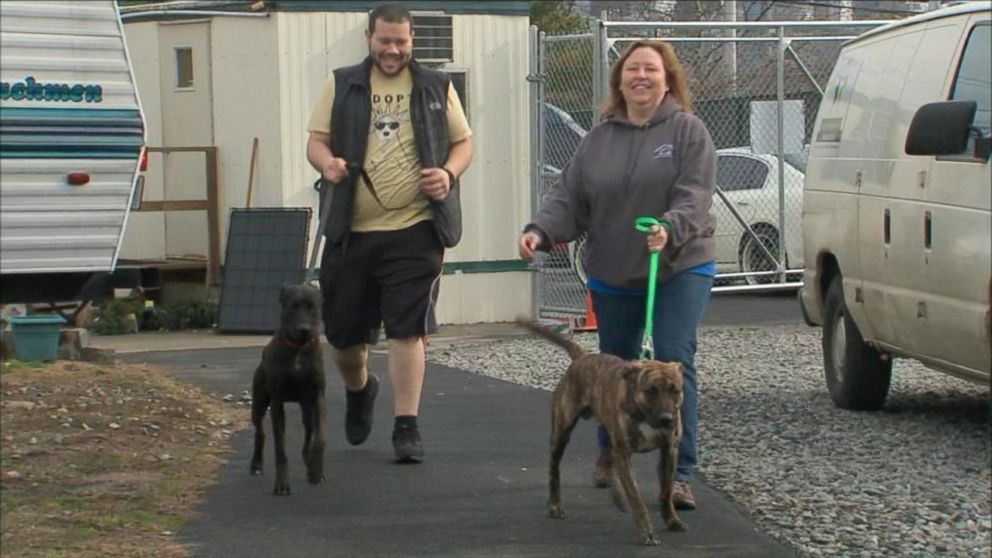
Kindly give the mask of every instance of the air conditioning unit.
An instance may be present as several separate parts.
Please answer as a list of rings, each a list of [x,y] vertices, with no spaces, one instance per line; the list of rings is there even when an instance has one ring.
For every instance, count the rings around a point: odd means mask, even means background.
[[[413,57],[420,62],[430,64],[448,63],[453,61],[452,16],[437,12],[413,12],[413,30],[414,34],[413,47]]]

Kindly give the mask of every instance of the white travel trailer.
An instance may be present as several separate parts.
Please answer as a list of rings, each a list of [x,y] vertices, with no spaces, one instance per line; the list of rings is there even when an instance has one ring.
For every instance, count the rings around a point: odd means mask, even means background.
[[[132,200],[138,200],[145,150],[145,125],[116,5],[114,1],[28,1],[6,0],[0,3],[0,265],[2,302],[76,301],[84,284],[95,276],[114,270]]]
[[[826,384],[835,403],[842,408],[868,410],[881,408],[888,393],[893,357],[913,358],[934,369],[987,385],[992,377],[992,237],[990,144],[992,125],[992,3],[986,1],[953,6],[903,20],[866,33],[844,46],[818,112],[806,175],[803,210],[805,281],[800,298],[808,323],[822,325]]]

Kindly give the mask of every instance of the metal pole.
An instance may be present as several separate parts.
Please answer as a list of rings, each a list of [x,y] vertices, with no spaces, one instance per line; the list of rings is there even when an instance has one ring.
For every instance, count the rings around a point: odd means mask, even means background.
[[[785,27],[779,27],[779,36],[777,66],[778,132],[778,178],[779,194],[778,198],[779,212],[779,230],[778,263],[777,268],[780,272],[779,281],[784,283],[786,279],[785,272],[786,267],[785,255],[786,235],[785,208],[784,131],[784,107],[785,97],[784,70],[785,54],[787,46],[785,39]]]
[[[540,32],[536,26],[531,26],[529,30],[530,54],[528,80],[530,84],[529,88],[531,141],[530,148],[531,163],[530,168],[530,201],[528,219],[535,213],[540,204],[542,180],[543,176],[542,170],[543,138],[544,134],[543,119],[543,86],[544,74],[543,61],[544,57],[542,40],[544,33]],[[530,272],[531,286],[531,318],[538,319],[542,297],[541,280],[539,273]]]
[[[790,44],[786,47],[788,52],[797,64],[799,68],[817,90],[822,99],[824,92],[808,68],[802,61],[794,49],[793,49]]]
[[[606,84],[608,73],[607,65],[608,59],[608,47],[606,33],[606,29],[602,21],[598,20],[592,21],[593,49],[593,114],[595,115],[599,109],[605,103],[607,96],[607,84]]]
[[[729,92],[731,96],[736,96],[738,87],[737,64],[737,44],[734,40],[737,36],[737,28],[729,28],[724,30],[724,37],[731,39],[724,46],[724,57],[727,64],[728,74],[730,78]],[[730,22],[736,22],[736,16],[737,4],[736,0],[723,0],[724,20]]]
[[[795,29],[871,27],[877,27],[892,23],[892,20],[849,20],[844,22],[830,21],[770,21],[748,22],[699,21],[687,22],[683,21],[677,22],[643,21],[617,21],[603,22],[604,27],[615,28],[642,28],[646,27],[679,28],[687,29],[692,28],[709,30],[730,28],[743,29],[776,29],[783,27]]]

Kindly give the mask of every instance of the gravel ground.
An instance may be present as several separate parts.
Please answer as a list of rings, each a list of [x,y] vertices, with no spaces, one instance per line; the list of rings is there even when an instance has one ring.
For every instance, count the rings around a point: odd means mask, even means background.
[[[987,388],[936,373],[912,361],[896,360],[887,405],[878,413],[845,412],[833,406],[823,380],[819,329],[797,326],[701,330],[697,360],[700,377],[700,469],[709,485],[723,492],[772,535],[795,548],[803,556],[931,556],[992,557],[992,448],[990,442],[990,396]],[[535,338],[523,337],[430,352],[428,358],[436,363],[550,391],[569,362],[563,351]],[[595,334],[580,334],[575,339],[591,350],[596,344]]]

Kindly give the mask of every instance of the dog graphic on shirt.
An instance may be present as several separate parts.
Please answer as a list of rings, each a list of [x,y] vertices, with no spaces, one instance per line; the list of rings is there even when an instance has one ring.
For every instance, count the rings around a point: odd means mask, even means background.
[[[399,107],[399,103],[380,103],[373,106],[369,164],[368,171],[376,182],[417,181],[418,173],[414,170],[412,175],[406,176],[411,172],[409,162],[416,160],[414,137],[400,136],[401,125],[409,123],[409,109]]]

